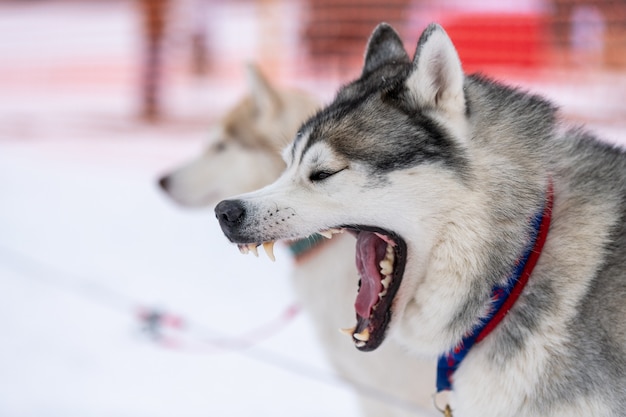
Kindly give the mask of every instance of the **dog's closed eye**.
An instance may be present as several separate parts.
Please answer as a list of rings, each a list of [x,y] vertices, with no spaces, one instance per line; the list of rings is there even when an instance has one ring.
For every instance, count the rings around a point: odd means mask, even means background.
[[[347,168],[342,168],[342,169],[334,171],[326,170],[318,170],[314,171],[310,174],[309,179],[312,182],[319,182],[324,180],[346,169]]]
[[[312,173],[311,172],[310,178],[309,176],[310,181],[314,182],[321,181],[333,175],[333,173],[328,171],[316,171]]]

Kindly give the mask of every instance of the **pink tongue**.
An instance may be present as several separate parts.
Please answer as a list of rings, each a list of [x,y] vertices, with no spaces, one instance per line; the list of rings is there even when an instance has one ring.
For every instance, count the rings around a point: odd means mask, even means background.
[[[358,234],[356,248],[356,265],[360,275],[361,283],[360,288],[355,303],[355,310],[360,317],[369,318],[372,307],[377,303],[379,299],[378,295],[383,289],[381,282],[382,278],[379,271],[379,262],[384,258],[386,249],[386,243],[372,232],[365,232],[363,231]]]

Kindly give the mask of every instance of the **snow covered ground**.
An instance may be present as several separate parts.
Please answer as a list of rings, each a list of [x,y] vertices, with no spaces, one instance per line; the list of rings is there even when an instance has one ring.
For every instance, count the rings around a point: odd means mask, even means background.
[[[358,416],[352,392],[328,368],[305,315],[289,316],[294,300],[288,279],[290,265],[287,252],[277,247],[278,262],[241,256],[223,237],[211,210],[184,211],[171,204],[157,189],[156,180],[161,173],[201,149],[208,122],[219,110],[224,110],[241,91],[240,87],[213,82],[176,85],[169,100],[171,120],[159,125],[146,125],[136,121],[135,63],[126,59],[136,48],[136,28],[128,2],[67,3],[8,2],[0,5],[0,24],[4,34],[0,42],[0,292],[0,416],[16,417],[303,416]],[[164,338],[155,340],[138,316],[152,309],[182,318],[182,328],[175,320],[165,321]],[[597,125],[612,141],[624,136],[624,125]],[[545,92],[563,98],[558,86],[543,85]],[[251,342],[249,347],[236,344],[242,337]]]

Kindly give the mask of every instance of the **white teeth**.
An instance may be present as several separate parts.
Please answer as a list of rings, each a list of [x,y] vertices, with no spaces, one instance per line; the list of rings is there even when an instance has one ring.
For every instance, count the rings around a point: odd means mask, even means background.
[[[387,275],[381,282],[381,283],[383,287],[383,291],[382,291],[378,294],[380,299],[381,298],[384,297],[387,293],[388,288],[391,282],[392,277],[389,275]]]
[[[339,331],[344,334],[349,336],[352,337],[356,329],[356,327],[351,327],[353,328],[340,328]]]
[[[390,260],[392,263],[395,259],[395,253],[393,247],[396,245],[392,245],[388,244],[386,248],[386,258]]]
[[[370,335],[369,329],[365,328],[359,333],[355,333],[356,327],[350,328],[343,328],[339,329],[341,333],[345,334],[350,337],[355,343],[356,347],[364,347],[369,339]]]
[[[258,248],[259,244],[237,244],[238,248],[241,254],[247,254],[251,252],[257,257],[259,256],[257,247]],[[270,260],[275,261],[275,258],[273,249],[275,241],[271,241],[269,242],[265,242],[262,244],[265,251]]]
[[[378,294],[380,300],[387,294],[387,290],[391,282],[392,278],[393,268],[393,264],[395,257],[394,251],[392,245],[388,244],[386,248],[386,255],[384,259],[379,262],[380,272],[384,277],[381,281],[383,287],[383,291]]]
[[[271,241],[269,242],[265,242],[263,243],[263,247],[266,253],[270,260],[274,262],[275,261],[275,257],[273,252],[274,242],[275,241]]]
[[[345,229],[331,228],[327,230],[320,231],[317,233],[328,239],[331,239],[333,235],[334,234],[343,233]]]
[[[386,258],[379,262],[380,270],[381,274],[386,276],[391,274],[393,270],[393,263]]]
[[[257,257],[259,256],[258,253],[257,246],[259,245],[255,244],[248,244],[248,247],[251,252]]]
[[[366,328],[359,333],[354,333],[353,336],[354,338],[358,340],[358,341],[365,342],[369,340],[370,334],[369,330]]]
[[[330,230],[326,230],[322,231],[317,232],[324,237],[328,239],[331,239],[333,234]]]
[[[388,288],[391,281],[391,277],[392,276],[388,275],[381,281],[381,283],[386,293],[387,288]]]
[[[392,245],[388,243],[386,250],[385,258],[379,262],[380,271],[383,276],[388,276],[392,274],[393,270],[393,265],[395,258],[395,254]]]

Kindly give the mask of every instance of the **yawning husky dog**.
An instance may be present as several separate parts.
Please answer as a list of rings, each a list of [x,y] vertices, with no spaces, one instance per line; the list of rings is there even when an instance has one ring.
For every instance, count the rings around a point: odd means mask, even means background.
[[[398,417],[419,416],[418,410],[431,406],[432,383],[430,379],[435,369],[435,361],[424,362],[415,359],[396,343],[387,344],[373,355],[364,354],[355,350],[349,341],[337,330],[349,322],[353,316],[351,301],[357,292],[356,271],[354,263],[354,245],[351,236],[342,236],[331,240],[311,238],[291,243],[291,250],[295,259],[292,278],[299,303],[312,320],[325,353],[339,374],[358,389],[360,402],[364,415],[372,417]],[[161,178],[160,185],[173,200],[186,207],[201,207],[210,205],[232,194],[247,192],[274,181],[285,168],[279,151],[295,134],[300,124],[318,108],[316,102],[306,95],[297,91],[275,89],[253,65],[248,70],[249,95],[215,125],[209,145],[200,156]]]
[[[624,416],[626,410],[626,155],[620,150],[600,142],[582,128],[569,128],[558,122],[556,108],[546,100],[477,76],[464,75],[455,47],[443,29],[434,23],[423,32],[411,61],[395,31],[383,23],[370,36],[361,77],[341,89],[333,102],[305,123],[284,153],[287,169],[271,186],[221,202],[214,211],[227,238],[243,248],[316,234],[350,233],[356,237],[356,260],[361,284],[354,306],[357,326],[349,331],[357,349],[370,352],[383,347],[392,340],[399,340],[416,354],[439,358],[437,389],[452,391],[452,410],[456,416]]]

